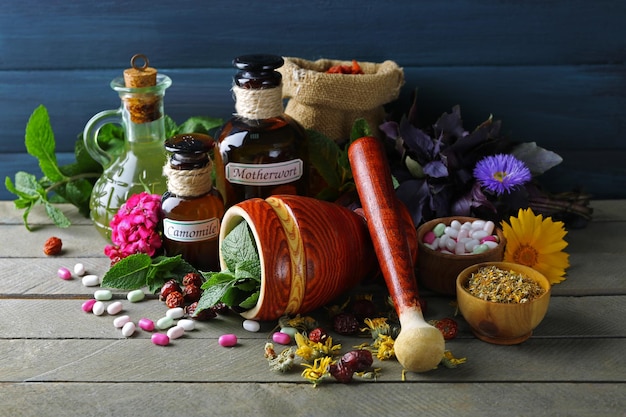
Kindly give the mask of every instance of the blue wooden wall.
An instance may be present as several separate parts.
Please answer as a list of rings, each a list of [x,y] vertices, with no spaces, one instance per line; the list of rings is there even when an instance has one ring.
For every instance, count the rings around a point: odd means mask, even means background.
[[[110,80],[121,73],[135,52],[149,55],[152,65],[174,79],[165,99],[166,113],[179,122],[193,115],[228,117],[233,108],[230,90],[233,57],[245,53],[266,52],[309,59],[327,58],[368,61],[394,60],[405,69],[406,84],[401,101],[407,101],[411,91],[418,87],[421,108],[433,118],[460,103],[467,129],[493,115],[514,139],[535,142],[564,156],[564,163],[550,171],[544,183],[557,192],[579,187],[599,198],[626,198],[626,2],[603,0],[400,0],[224,1],[135,1],[109,0],[68,2],[41,0],[21,0],[2,5],[0,16],[0,180],[18,170],[38,172],[36,161],[25,153],[24,130],[30,113],[40,104],[48,107],[62,162],[71,160],[74,140],[92,114],[119,106],[119,99],[109,86]],[[1,186],[0,200],[13,197]]]

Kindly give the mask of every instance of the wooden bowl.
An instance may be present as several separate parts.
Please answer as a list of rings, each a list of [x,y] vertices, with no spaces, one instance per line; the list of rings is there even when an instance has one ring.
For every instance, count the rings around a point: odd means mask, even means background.
[[[477,338],[490,343],[502,345],[511,345],[521,343],[529,338],[532,332],[543,319],[548,309],[551,291],[551,286],[548,280],[539,272],[527,266],[506,262],[487,262],[468,267],[459,274],[457,281],[457,298],[459,310],[470,326],[472,331]],[[466,288],[466,284],[471,275],[481,267],[492,265],[507,270],[511,270],[523,274],[536,282],[546,290],[541,296],[525,303],[503,303],[487,301],[472,295]]]
[[[462,223],[473,222],[477,218],[457,216],[433,219],[421,225],[417,231],[418,252],[417,261],[417,277],[420,285],[441,294],[456,296],[456,281],[459,273],[468,267],[482,262],[503,261],[506,240],[500,228],[496,227],[494,231],[500,241],[498,246],[483,253],[459,255],[444,253],[431,249],[423,243],[423,237],[429,231],[433,230],[439,222],[449,226],[453,220],[458,220]]]

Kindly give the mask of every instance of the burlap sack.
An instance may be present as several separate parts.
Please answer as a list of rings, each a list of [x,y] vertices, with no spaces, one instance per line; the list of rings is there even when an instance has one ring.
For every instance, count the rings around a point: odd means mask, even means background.
[[[311,61],[286,56],[284,65],[278,69],[283,77],[283,97],[289,99],[284,112],[302,124],[305,128],[317,130],[337,142],[344,142],[349,139],[352,126],[356,119],[363,118],[368,122],[374,134],[378,134],[378,127],[383,120],[385,114],[383,105],[396,99],[404,82],[403,70],[393,61],[386,61],[382,63],[358,62],[365,74],[330,74],[324,72],[333,65],[351,65],[352,61],[341,61],[326,59]]]

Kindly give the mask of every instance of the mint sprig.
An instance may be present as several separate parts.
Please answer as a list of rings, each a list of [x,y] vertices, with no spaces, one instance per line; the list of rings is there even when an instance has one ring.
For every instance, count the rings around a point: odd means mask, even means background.
[[[43,176],[39,178],[34,174],[18,171],[13,179],[5,177],[5,188],[18,197],[13,201],[16,208],[24,211],[23,222],[28,231],[32,229],[27,221],[32,208],[38,205],[43,205],[48,216],[56,226],[63,228],[69,227],[72,222],[53,204],[60,203],[68,203],[74,205],[85,218],[89,216],[89,201],[95,181],[102,175],[103,168],[87,153],[81,133],[77,137],[74,150],[75,162],[59,166],[56,154],[56,143],[48,112],[44,106],[40,105],[33,111],[26,126],[25,143],[27,152],[37,159]],[[179,133],[206,133],[222,124],[222,119],[206,117],[192,117],[179,126],[169,117],[165,115],[165,126],[167,138]],[[103,149],[114,157],[119,156],[124,148],[124,132],[120,125],[108,124],[99,129],[98,142]]]
[[[207,279],[202,286],[203,292],[195,311],[196,316],[202,311],[208,309],[221,302],[230,307],[237,307],[245,310],[254,307],[258,299],[261,282],[261,269],[259,255],[251,232],[246,221],[242,221],[226,235],[221,244],[221,253],[227,268],[219,272],[209,272],[204,274]]]
[[[147,287],[151,293],[155,293],[161,289],[164,283],[171,279],[175,279],[180,282],[183,276],[190,272],[199,273],[196,269],[188,263],[179,255],[173,257],[159,256],[152,258],[146,254],[138,253],[124,258],[114,265],[107,271],[102,280],[101,286],[107,288],[113,288],[125,290],[133,290]]]

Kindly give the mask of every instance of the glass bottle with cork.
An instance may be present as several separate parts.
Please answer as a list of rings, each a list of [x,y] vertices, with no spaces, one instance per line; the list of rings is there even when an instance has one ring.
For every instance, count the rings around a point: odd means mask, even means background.
[[[165,149],[171,154],[169,162],[163,168],[163,172],[167,178],[168,191],[164,193],[162,200],[163,230],[163,248],[167,256],[181,255],[185,260],[201,271],[220,271],[218,255],[220,223],[225,210],[222,198],[213,185],[210,153],[214,145],[213,139],[207,134],[194,133],[177,135],[165,141]]]
[[[284,62],[282,57],[274,55],[257,54],[240,56],[233,60],[233,65],[239,70],[234,77],[233,91],[235,99],[236,115],[223,125],[216,135],[219,150],[215,152],[216,186],[224,198],[226,208],[249,198],[266,198],[275,194],[291,194],[308,195],[309,160],[306,143],[306,133],[299,123],[284,113],[282,97],[282,76],[276,69],[282,66]]]
[[[110,84],[112,89],[117,92],[121,100],[121,105],[118,109],[102,111],[92,117],[85,126],[83,136],[86,149],[93,159],[103,166],[103,173],[94,185],[90,199],[90,216],[97,229],[105,238],[110,239],[111,230],[109,225],[112,218],[131,195],[147,190],[152,193],[161,194],[166,191],[166,182],[161,171],[167,158],[163,147],[166,136],[165,132],[163,99],[166,89],[173,83],[167,75],[159,74],[155,68],[150,67],[146,56],[138,54],[131,58],[131,68],[124,70],[123,75],[112,80]],[[98,140],[98,133],[103,126],[110,123],[119,124],[124,128],[124,146],[118,154],[102,147]]]

